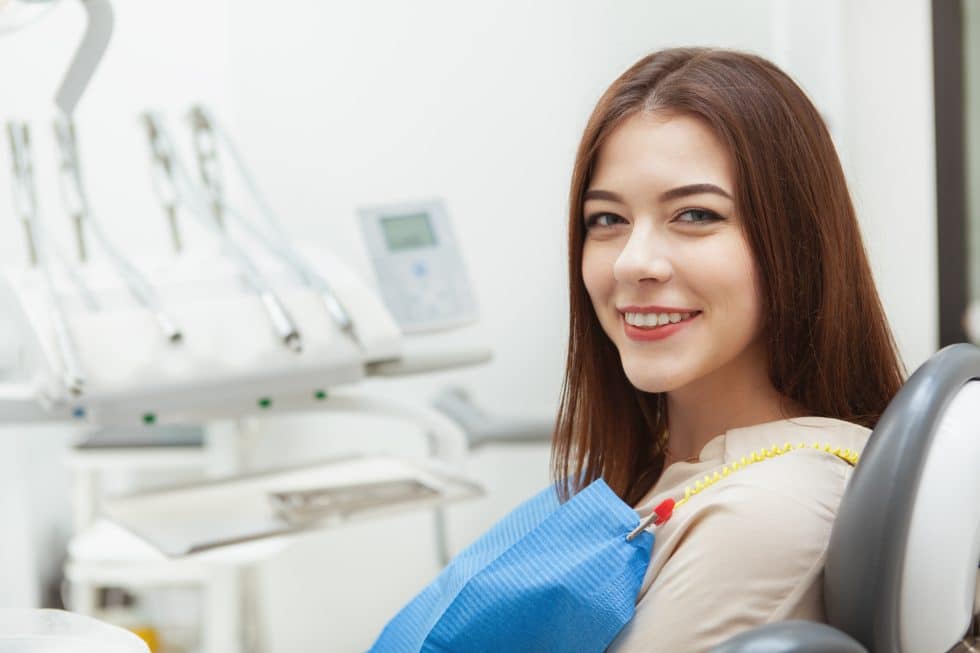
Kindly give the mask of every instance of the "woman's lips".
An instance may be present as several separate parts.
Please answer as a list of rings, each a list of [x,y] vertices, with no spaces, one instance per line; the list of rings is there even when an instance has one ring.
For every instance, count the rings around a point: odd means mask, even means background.
[[[625,335],[632,340],[641,341],[652,341],[667,338],[677,333],[696,321],[701,316],[700,312],[685,320],[653,328],[646,328],[638,327],[628,324],[625,319],[625,315],[621,315]]]

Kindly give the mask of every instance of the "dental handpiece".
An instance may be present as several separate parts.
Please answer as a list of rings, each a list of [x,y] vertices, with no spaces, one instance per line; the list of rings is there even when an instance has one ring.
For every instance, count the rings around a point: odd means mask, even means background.
[[[32,217],[36,212],[37,203],[34,189],[32,165],[26,154],[26,150],[29,146],[29,131],[26,125],[10,121],[6,124],[8,139],[11,150],[12,174],[14,178],[13,189],[13,196],[15,211],[21,220],[25,235],[29,261],[32,266],[36,266],[39,259],[37,245],[32,223]]]
[[[74,126],[72,122],[55,119],[54,128],[56,138],[60,147],[61,158],[59,179],[61,187],[62,197],[67,211],[72,220],[76,239],[78,256],[79,260],[83,262],[87,260],[87,252],[84,229],[84,223],[86,215],[86,204],[78,175],[78,166]]]
[[[68,392],[74,396],[80,395],[84,387],[84,379],[66,316],[57,295],[44,251],[43,239],[38,230],[36,192],[33,176],[33,166],[31,161],[29,128],[26,123],[8,122],[7,129],[13,155],[14,173],[15,201],[27,234],[31,263],[41,274],[45,300],[55,337],[55,345],[62,365],[61,378]]]
[[[288,348],[297,353],[302,352],[303,342],[299,330],[277,296],[268,285],[250,259],[209,215],[208,201],[191,180],[187,171],[173,149],[171,140],[165,126],[157,117],[151,114],[145,114],[144,119],[153,127],[152,132],[154,150],[159,152],[170,161],[172,177],[178,201],[188,204],[192,214],[220,240],[226,253],[233,259],[245,281],[259,297],[281,342]]]
[[[101,224],[92,214],[82,180],[74,126],[70,118],[55,119],[54,128],[61,149],[62,163],[61,170],[62,195],[67,211],[78,218],[79,231],[83,222],[88,225],[133,298],[144,308],[150,312],[167,341],[174,344],[179,343],[182,339],[182,334],[175,322],[164,310],[154,290],[144,277],[113,245],[102,229]],[[84,260],[84,241],[79,240],[80,251]]]
[[[54,297],[49,295],[49,300],[52,322],[54,328],[57,345],[64,367],[62,378],[63,382],[70,393],[76,397],[82,394],[84,387],[84,378],[81,372],[81,367],[77,358],[67,319],[60,305]]]
[[[161,148],[156,123],[152,116],[148,113],[140,117],[145,127],[151,151],[152,181],[154,189],[165,211],[175,253],[180,253],[183,248],[183,244],[177,216],[177,193],[172,171],[172,164],[167,153]]]
[[[281,241],[277,238],[270,238],[268,234],[262,233],[248,219],[240,210],[225,203],[224,208],[226,214],[235,218],[253,237],[264,245],[289,265],[300,279],[302,283],[316,291],[339,329],[350,336],[356,344],[360,345],[358,335],[347,311],[339,301],[327,283],[302,257],[287,241]]]
[[[13,157],[15,182],[14,187],[14,200],[16,209],[20,215],[28,246],[29,261],[32,266],[37,267],[40,260],[39,248],[42,241],[47,242],[55,257],[67,269],[71,269],[71,264],[54,242],[47,234],[43,224],[36,218],[37,210],[36,191],[33,173],[33,165],[30,153],[30,132],[26,123],[9,122],[7,126]],[[79,275],[70,274],[69,279],[73,283],[89,309],[97,311],[98,305],[92,292]]]
[[[217,155],[217,150],[213,132],[210,125],[202,114],[192,112],[191,118],[194,147],[201,179],[210,196],[212,213],[218,226],[224,229],[223,206],[222,198],[223,192]]]
[[[350,316],[328,283],[300,254],[292,245],[258,188],[243,159],[232,140],[220,126],[207,109],[201,106],[194,106],[189,114],[196,131],[210,134],[211,158],[216,159],[215,142],[219,142],[227,149],[253,200],[257,204],[270,231],[263,235],[243,213],[225,204],[223,212],[231,214],[261,243],[291,266],[305,284],[318,292],[328,312],[341,331],[349,335],[357,345],[361,344]]]

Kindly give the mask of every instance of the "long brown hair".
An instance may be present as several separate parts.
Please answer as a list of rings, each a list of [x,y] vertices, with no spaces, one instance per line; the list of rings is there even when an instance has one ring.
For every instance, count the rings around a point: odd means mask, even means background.
[[[612,130],[635,113],[665,110],[690,114],[706,120],[731,155],[735,168],[735,204],[759,271],[764,303],[763,333],[769,349],[769,377],[774,387],[816,416],[832,417],[873,428],[907,376],[877,292],[841,165],[823,118],[796,83],[772,63],[757,55],[724,49],[694,47],[665,49],[642,58],[611,84],[594,109],[579,145],[571,183],[568,229],[570,321],[566,366],[552,448],[552,469],[562,501],[600,476],[627,503],[634,505],[650,490],[663,472],[666,423],[665,394],[640,391],[627,380],[616,348],[601,327],[584,285],[581,266],[585,233],[582,217],[584,199],[599,149]]]

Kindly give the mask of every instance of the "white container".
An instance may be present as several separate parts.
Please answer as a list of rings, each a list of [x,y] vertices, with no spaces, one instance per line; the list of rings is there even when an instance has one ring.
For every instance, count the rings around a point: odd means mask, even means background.
[[[60,610],[42,609],[38,610],[0,610],[0,653],[149,653],[149,648],[136,634],[82,615]]]

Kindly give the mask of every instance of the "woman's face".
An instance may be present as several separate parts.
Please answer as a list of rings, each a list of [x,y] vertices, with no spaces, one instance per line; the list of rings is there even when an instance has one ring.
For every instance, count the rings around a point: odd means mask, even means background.
[[[764,364],[765,355],[761,340],[761,300],[753,259],[735,210],[733,165],[727,152],[705,121],[691,115],[641,112],[632,116],[614,130],[601,147],[582,212],[586,227],[582,266],[585,285],[601,325],[618,350],[626,376],[635,387],[646,392],[666,392],[686,388],[715,391],[744,378],[745,366]],[[628,325],[640,314],[643,325],[652,313],[652,307],[666,307],[698,312],[688,323],[655,328]],[[676,314],[657,320],[678,320]]]

